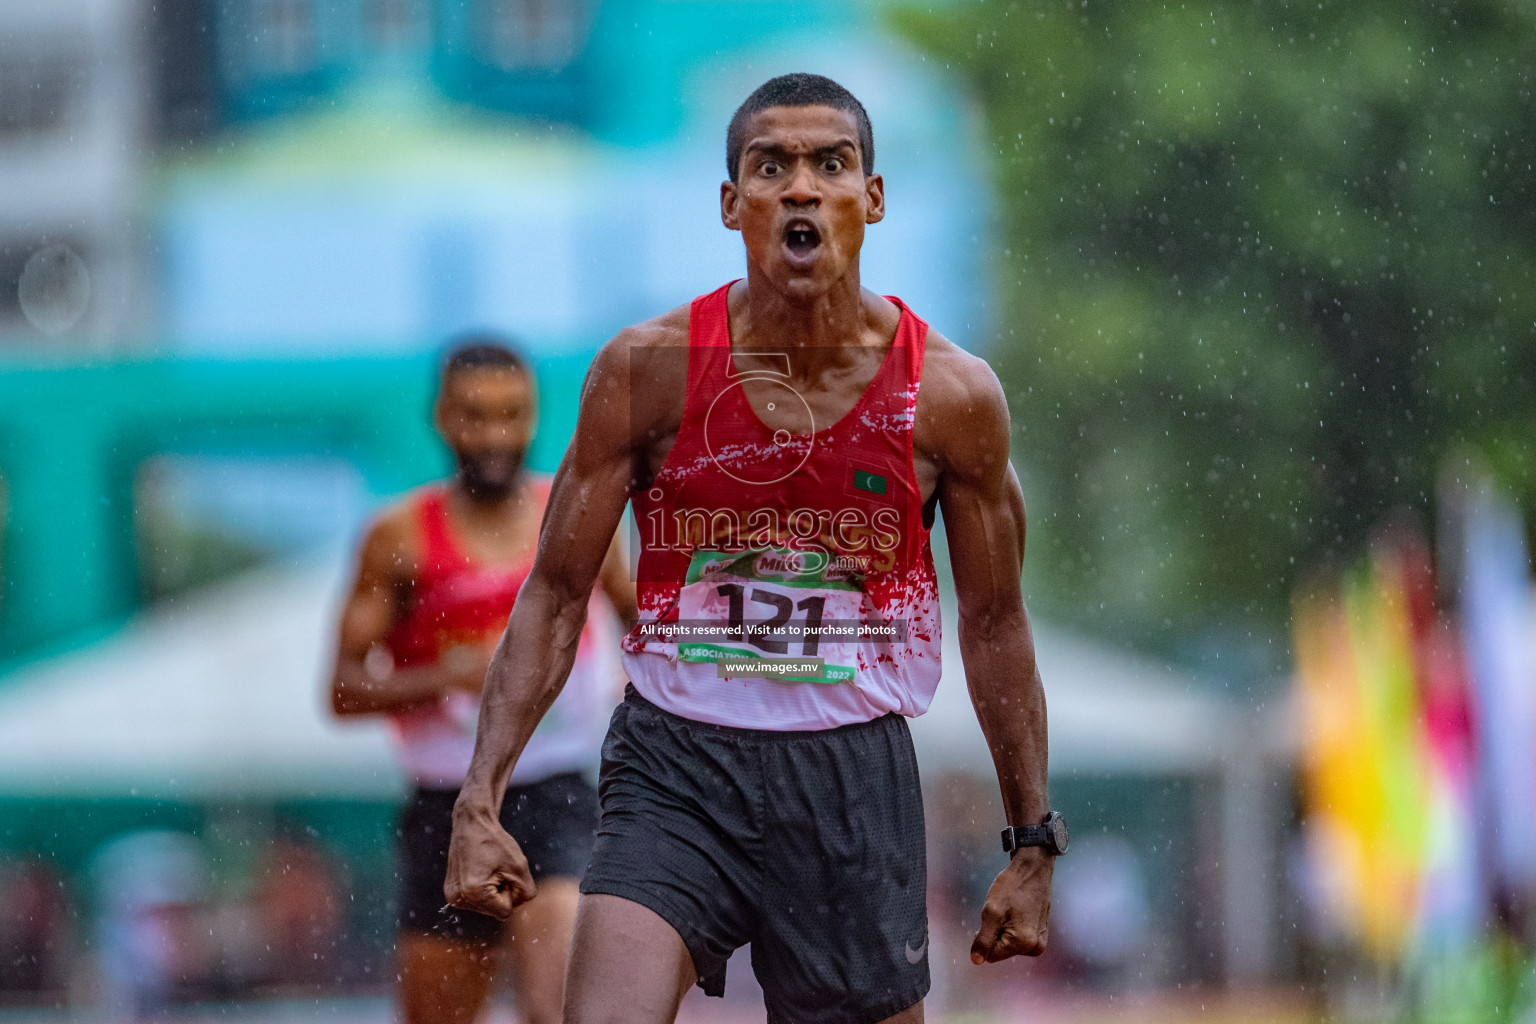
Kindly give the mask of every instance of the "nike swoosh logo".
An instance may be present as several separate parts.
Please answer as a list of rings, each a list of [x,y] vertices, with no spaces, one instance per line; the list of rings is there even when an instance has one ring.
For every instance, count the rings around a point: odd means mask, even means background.
[[[926,934],[921,945],[915,949],[907,942],[904,950],[906,958],[909,964],[914,965],[918,964],[923,958],[926,952],[928,945],[928,937]]]

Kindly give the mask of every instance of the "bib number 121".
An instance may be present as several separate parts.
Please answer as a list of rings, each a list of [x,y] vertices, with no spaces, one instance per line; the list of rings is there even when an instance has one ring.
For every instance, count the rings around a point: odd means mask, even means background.
[[[755,587],[750,590],[739,584],[724,584],[716,587],[716,593],[728,601],[728,631],[733,638],[745,641],[767,653],[785,655],[789,650],[789,640],[773,638],[791,624],[795,610],[804,612],[800,655],[812,658],[818,654],[825,596],[810,596],[796,603],[791,597],[773,591]],[[773,610],[771,617],[760,622],[747,623],[745,619],[745,604],[747,600]]]

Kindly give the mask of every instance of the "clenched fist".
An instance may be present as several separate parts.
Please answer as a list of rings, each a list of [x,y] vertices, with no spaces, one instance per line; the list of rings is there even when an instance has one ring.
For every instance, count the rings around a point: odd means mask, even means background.
[[[537,893],[526,858],[516,842],[502,827],[494,814],[467,812],[456,806],[444,888],[445,898],[453,906],[505,920],[515,907],[532,899]]]
[[[1016,955],[1037,956],[1044,952],[1048,938],[1051,882],[1054,858],[1039,848],[1027,848],[1019,851],[992,884],[982,910],[981,927],[972,943],[971,958],[974,964],[1002,961]]]

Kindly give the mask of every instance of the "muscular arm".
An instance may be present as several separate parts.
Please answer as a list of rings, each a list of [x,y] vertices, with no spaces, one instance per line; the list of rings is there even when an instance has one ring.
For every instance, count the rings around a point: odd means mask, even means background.
[[[624,333],[599,354],[584,386],[576,430],[553,484],[534,563],[487,673],[473,759],[454,811],[454,830],[444,894],[457,905],[503,918],[535,893],[524,856],[496,819],[512,768],[540,719],[561,691],[575,657],[592,587],[609,560],[618,574],[624,565],[609,555],[635,472],[635,455],[649,434],[648,414],[637,407],[653,389],[633,386]],[[634,599],[620,587],[609,588],[604,584],[621,617],[633,614]]]
[[[400,510],[382,517],[370,530],[360,555],[358,573],[341,615],[336,658],[331,687],[332,709],[339,716],[386,713],[408,709],[432,701],[449,689],[477,690],[485,662],[483,657],[466,648],[461,659],[450,656],[444,664],[396,670],[387,657],[370,662],[369,653],[383,644],[398,622],[415,559]]]
[[[984,365],[965,356],[962,371],[953,375],[948,401],[935,412],[939,475],[938,490],[959,603],[959,637],[968,689],[994,761],[1008,824],[1020,826],[1039,823],[1048,810],[1046,705],[1020,582],[1025,539],[1025,510],[1018,480],[1008,460],[1009,426],[1005,398],[995,378]],[[1039,955],[1046,943],[1052,861],[1039,848],[1020,850],[994,884],[983,911],[982,927],[973,944],[972,957],[975,962],[1000,960],[1018,954]]]

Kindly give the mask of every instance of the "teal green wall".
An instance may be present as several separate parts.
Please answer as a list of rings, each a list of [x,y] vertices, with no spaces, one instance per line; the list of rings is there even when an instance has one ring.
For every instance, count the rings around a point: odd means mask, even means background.
[[[47,650],[70,645],[120,621],[137,609],[140,600],[133,532],[133,480],[143,460],[165,453],[269,456],[320,455],[344,458],[359,466],[373,494],[393,494],[447,471],[447,456],[431,430],[428,413],[435,370],[429,355],[396,358],[301,361],[149,360],[72,365],[0,365],[0,470],[7,505],[0,548],[0,667]],[[541,361],[542,421],[529,464],[548,471],[556,466],[574,426],[576,403],[588,356]]]

